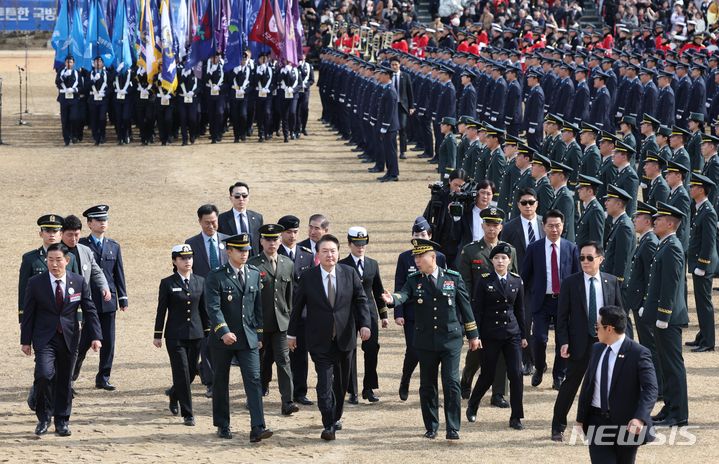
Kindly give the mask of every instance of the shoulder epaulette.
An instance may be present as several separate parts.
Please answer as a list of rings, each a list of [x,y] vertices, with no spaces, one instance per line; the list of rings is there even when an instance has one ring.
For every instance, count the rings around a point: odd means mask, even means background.
[[[516,277],[520,277],[521,276],[517,273],[513,272],[510,271],[510,274]]]
[[[259,267],[258,269],[255,265],[251,264],[247,264],[245,265],[249,268],[247,269],[255,270],[259,272]]]
[[[483,273],[481,274],[483,278],[486,278],[490,276],[490,273]]]
[[[458,272],[450,269],[446,269],[445,272],[447,274],[456,276],[460,276],[462,275]]]
[[[408,275],[408,277],[411,277],[421,274],[421,271],[416,271]]]
[[[311,253],[312,253],[312,250],[311,249],[304,246],[299,246],[300,249],[306,252]]]

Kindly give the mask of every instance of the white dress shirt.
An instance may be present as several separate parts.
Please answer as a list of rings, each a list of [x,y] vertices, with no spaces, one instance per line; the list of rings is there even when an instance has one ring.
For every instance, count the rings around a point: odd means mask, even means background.
[[[608,387],[607,396],[607,401],[609,397],[613,373],[614,368],[620,348],[625,339],[625,335],[623,333],[618,340],[611,345],[609,345],[610,350],[607,352],[606,347],[599,359],[595,373],[593,394],[591,405],[596,408],[601,408],[601,368],[603,361],[605,355],[609,355],[608,366],[608,376],[607,383]]]
[[[560,265],[561,261],[560,252],[561,248],[560,246],[561,238],[555,243],[551,242],[548,237],[545,237],[545,254],[546,276],[546,294],[553,294],[552,287],[551,261],[552,253],[552,244],[556,245],[557,265],[558,271],[561,271]],[[558,272],[559,276],[561,283],[561,272]]]
[[[535,241],[539,240],[539,233],[538,218],[535,214],[534,219],[528,220],[522,216],[520,216],[522,225],[525,242],[525,249],[529,245],[528,224],[531,224],[533,230],[534,236]]]
[[[595,320],[600,321],[599,313],[599,309],[603,307],[604,303],[603,292],[601,282],[601,273],[598,272],[596,276],[591,276],[587,273],[583,273],[586,299],[587,309],[589,310],[590,281],[590,278],[594,278],[595,280],[593,284],[595,289],[596,301],[596,316]]]
[[[297,246],[290,248],[283,244],[281,245],[284,249],[289,257],[291,253],[294,258],[298,257],[297,256],[297,251],[296,253]]]
[[[472,209],[472,241],[478,241],[484,237],[484,232],[482,226],[484,220],[480,217],[481,209],[475,205],[474,205]]]
[[[353,255],[351,255],[357,269],[358,269],[360,276],[363,276],[364,272],[364,267],[366,263],[365,258],[363,257],[357,257]],[[358,266],[360,261],[362,261],[362,267]]]
[[[66,293],[66,282],[67,274],[65,274],[61,277],[59,278],[55,277],[52,273],[49,273],[49,276],[53,295],[55,294],[57,285],[55,281],[60,280],[61,282],[61,287],[63,295],[67,294]]]

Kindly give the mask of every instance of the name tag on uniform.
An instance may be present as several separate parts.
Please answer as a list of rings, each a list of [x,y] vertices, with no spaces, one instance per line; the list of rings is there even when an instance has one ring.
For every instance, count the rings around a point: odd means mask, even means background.
[[[172,288],[172,292],[181,292],[182,290],[182,288]]]
[[[101,94],[97,93],[95,93],[94,96],[94,100],[97,101],[102,101],[103,98]]]
[[[258,96],[259,94],[259,97],[263,98],[267,97],[268,93],[267,91],[261,90],[260,89]]]
[[[72,90],[70,89],[69,89],[65,91],[65,98],[68,99],[74,99],[74,94]]]
[[[170,102],[170,97],[168,96],[165,96],[161,97],[161,105],[164,106],[169,106]]]
[[[124,100],[125,98],[125,94],[123,93],[117,93],[116,96],[117,99],[120,100]]]
[[[210,94],[213,96],[218,96],[219,94],[219,89],[214,87],[210,89],[212,90],[211,91]]]
[[[184,103],[192,103],[193,101],[193,97],[188,95],[185,95],[184,98]]]
[[[285,88],[284,94],[286,99],[289,99],[293,98],[293,93],[292,89],[288,89],[290,88],[286,89]]]
[[[146,90],[141,90],[140,93],[140,99],[145,100],[149,99],[149,92]]]
[[[236,98],[239,99],[244,99],[245,93],[242,89],[236,89]]]
[[[72,302],[76,302],[80,301],[82,296],[79,292],[75,294],[69,296],[69,301]]]

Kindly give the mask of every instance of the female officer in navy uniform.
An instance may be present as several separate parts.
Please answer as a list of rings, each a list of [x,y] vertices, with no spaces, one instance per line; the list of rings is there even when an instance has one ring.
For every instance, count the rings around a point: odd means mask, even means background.
[[[102,57],[98,56],[94,59],[94,67],[90,74],[88,98],[90,114],[89,117],[92,130],[93,139],[96,146],[105,142],[105,135],[109,96],[112,88]]]
[[[195,426],[190,386],[196,376],[200,350],[200,342],[209,331],[208,319],[204,299],[204,279],[192,273],[193,253],[191,245],[183,244],[172,247],[173,274],[161,280],[159,291],[153,343],[158,349],[162,346],[163,326],[164,324],[164,336],[172,371],[173,385],[169,390],[170,403],[169,408],[173,415],[178,415],[178,403],[186,426]]]
[[[475,422],[478,408],[482,398],[494,381],[496,366],[500,353],[504,354],[510,386],[511,415],[509,424],[512,429],[522,430],[523,406],[522,402],[523,390],[521,369],[522,357],[521,349],[527,346],[524,323],[524,293],[523,282],[519,276],[508,271],[512,255],[512,249],[508,244],[501,242],[489,253],[494,267],[494,272],[482,274],[482,278],[475,285],[472,302],[480,338],[481,360],[481,374],[470,396],[466,413],[469,422]]]

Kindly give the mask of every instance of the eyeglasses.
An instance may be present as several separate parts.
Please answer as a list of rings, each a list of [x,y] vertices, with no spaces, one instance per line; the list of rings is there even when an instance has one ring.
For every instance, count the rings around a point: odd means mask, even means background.
[[[239,194],[235,194],[231,196],[236,199],[244,199],[248,197],[249,195],[249,193],[243,193]]]
[[[585,261],[592,262],[595,260],[595,256],[589,255],[580,255],[579,258],[579,260],[583,262]]]
[[[523,206],[531,206],[535,204],[536,202],[536,200],[522,200],[518,203]]]

